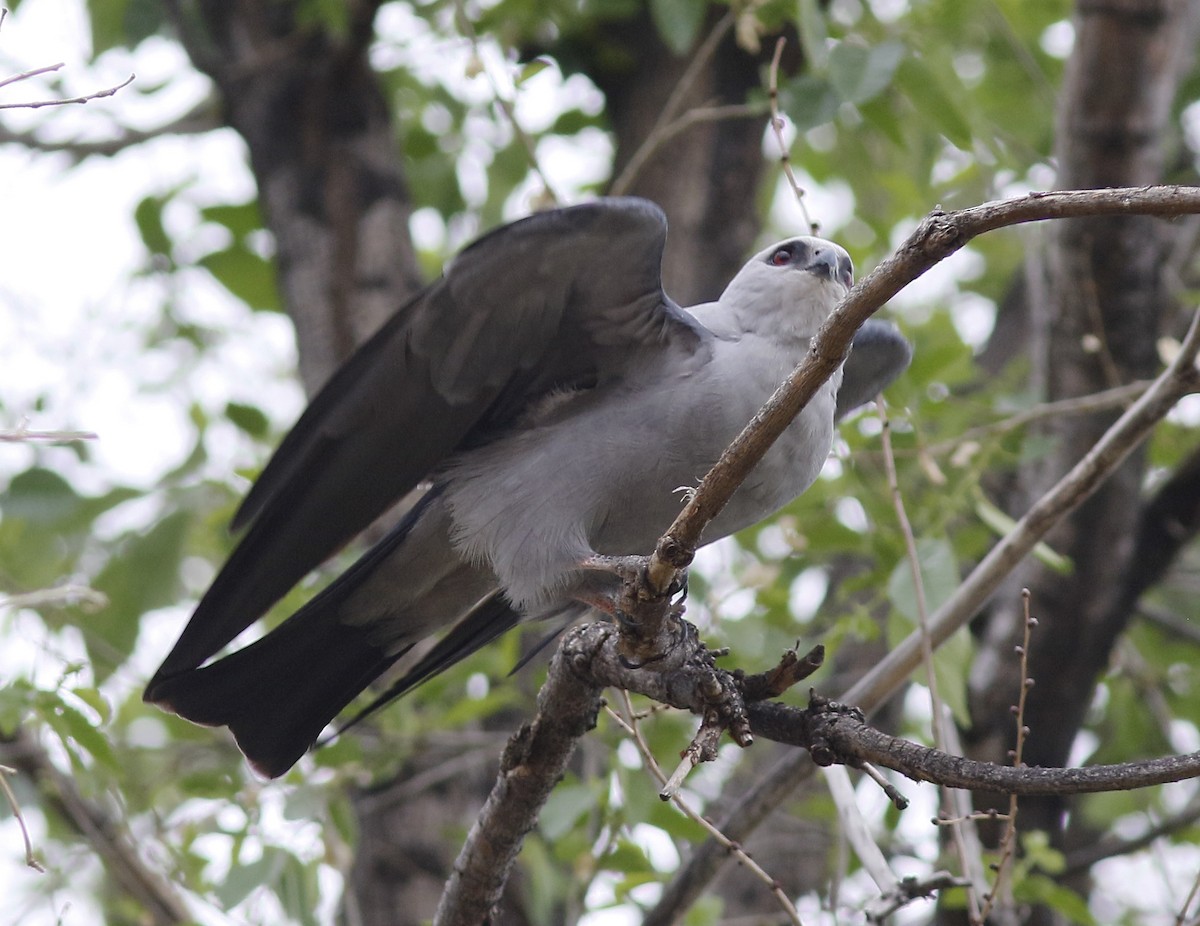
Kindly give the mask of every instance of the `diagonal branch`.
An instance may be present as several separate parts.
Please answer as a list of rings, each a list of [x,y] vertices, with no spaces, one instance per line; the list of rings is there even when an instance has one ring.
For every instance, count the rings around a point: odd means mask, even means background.
[[[1200,212],[1200,189],[1174,186],[1155,186],[1142,188],[1036,193],[947,213],[935,209],[891,256],[882,262],[845,297],[815,337],[807,359],[793,372],[717,462],[660,541],[650,565],[650,579],[653,589],[664,591],[673,579],[675,570],[689,564],[707,524],[722,510],[737,488],[777,438],[846,357],[856,329],[903,288],[981,234],[1004,227],[1036,221],[1088,216],[1141,214],[1171,216]]]
[[[1168,216],[1200,212],[1200,189],[1173,187],[1040,193],[954,212],[933,211],[901,247],[848,294],[815,337],[808,356],[720,458],[641,568],[630,573],[621,607],[627,618],[619,634],[610,627],[602,628],[616,648],[618,667],[655,661],[655,670],[668,668],[677,682],[680,657],[670,647],[689,636],[669,612],[669,591],[681,570],[690,563],[705,526],[718,514],[751,469],[846,356],[855,330],[904,286],[984,232],[1024,222],[1092,215],[1150,214]],[[582,684],[564,679],[563,662],[580,665],[570,633],[556,655],[550,677],[538,697],[538,717],[511,740],[496,784],[459,857],[435,919],[435,923],[482,922],[497,899],[524,837],[560,775],[577,739],[590,728],[599,705],[599,679]],[[1078,464],[1018,522],[929,621],[928,638],[936,647],[973,615],[1013,567],[1055,523],[1080,504],[1152,429],[1180,398],[1200,385],[1195,359],[1200,345],[1200,325],[1195,320],[1174,361]],[[730,838],[741,842],[792,789],[810,766],[807,752],[790,754],[733,809],[720,829]],[[869,710],[879,706],[920,662],[921,634],[906,639],[848,692],[845,699]],[[710,839],[681,873],[688,889],[678,890],[678,877],[644,925],[670,922],[703,888],[726,856]],[[770,737],[768,715],[784,707],[759,701],[743,704],[735,696],[730,717],[742,725],[739,741],[748,744],[752,728]],[[664,688],[662,701],[678,704],[691,688]],[[1001,773],[1027,777],[1029,770]],[[1169,773],[1179,776],[1178,758]],[[872,752],[870,760],[888,765]]]
[[[853,289],[824,326],[807,358],[743,432],[702,483],[684,511],[660,541],[647,575],[648,598],[689,561],[703,526],[716,515],[765,450],[801,407],[811,398],[821,381],[810,368],[827,365],[830,353],[841,359],[858,325],[912,280],[978,235],[1011,224],[1078,216],[1146,213],[1163,216],[1200,213],[1200,189],[1160,186],[1130,189],[1041,193],[949,213],[932,212],[902,246]],[[1095,449],[1031,510],[930,620],[936,645],[965,623],[1034,544],[1099,485],[1181,396],[1194,389],[1195,327],[1171,367],[1109,431]],[[813,769],[805,754],[789,754],[730,807],[719,828],[731,838],[743,842]],[[699,848],[668,885],[658,905],[645,917],[644,926],[669,923],[703,891],[727,858],[719,846],[711,840]],[[869,710],[881,705],[919,664],[920,638],[913,634],[856,685],[844,698]]]
[[[224,127],[215,100],[209,96],[177,118],[158,126],[144,130],[122,128],[118,134],[109,139],[94,141],[75,140],[53,141],[40,138],[36,130],[19,131],[0,125],[0,143],[18,144],[29,150],[47,153],[66,153],[75,163],[93,155],[111,157],[131,148],[162,136],[202,134]]]
[[[561,646],[552,661],[548,677],[539,693],[535,718],[512,736],[504,752],[498,777],[458,856],[434,917],[434,926],[492,922],[492,911],[502,896],[507,879],[525,836],[537,822],[538,813],[562,775],[580,737],[594,727],[601,704],[599,687],[582,684],[578,676],[563,666],[567,658]]]
[[[190,923],[194,920],[174,884],[149,868],[141,858],[127,828],[81,794],[73,780],[57,768],[40,745],[19,729],[12,739],[0,739],[0,755],[15,769],[35,782],[42,794],[43,805],[59,817],[92,847],[116,887],[142,908],[145,922],[154,926]]]

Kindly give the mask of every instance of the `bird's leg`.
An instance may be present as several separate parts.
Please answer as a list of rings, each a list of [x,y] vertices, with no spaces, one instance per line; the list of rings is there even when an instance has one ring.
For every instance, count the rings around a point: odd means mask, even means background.
[[[594,553],[578,562],[581,569],[616,576],[622,587],[611,592],[591,590],[575,596],[580,600],[610,615],[621,631],[621,660],[628,667],[640,667],[661,660],[678,645],[682,626],[683,596],[671,601],[676,596],[686,592],[686,572],[678,571],[667,590],[666,603],[661,596],[647,594],[644,582],[648,558],[643,556],[614,556]]]
[[[635,583],[641,575],[646,566],[647,557],[635,555],[614,556],[594,553],[579,562],[579,567],[585,570],[608,573],[616,576],[624,583]],[[681,593],[680,602],[687,597],[687,569],[679,569],[667,590],[668,596],[673,598]]]
[[[637,556],[612,556],[594,553],[580,561],[579,566],[587,571],[600,572],[616,576],[621,582],[621,590],[608,594],[598,592],[577,596],[586,603],[611,616],[622,630],[627,632],[632,630],[636,623],[620,606],[627,590],[636,586],[637,581],[644,567],[645,558]]]
[[[603,572],[617,576],[624,582],[633,582],[637,579],[645,565],[645,557],[633,555],[615,556],[593,553],[579,562],[580,568],[590,571]]]

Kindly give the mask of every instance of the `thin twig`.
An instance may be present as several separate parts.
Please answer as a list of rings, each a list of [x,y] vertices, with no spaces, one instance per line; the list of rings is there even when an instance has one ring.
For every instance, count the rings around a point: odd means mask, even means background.
[[[1016,726],[1016,740],[1014,748],[1011,752],[1013,768],[1023,768],[1023,750],[1029,731],[1024,721],[1028,692],[1034,683],[1028,674],[1028,661],[1032,632],[1037,623],[1030,610],[1031,592],[1026,587],[1021,594],[1022,601],[1023,635],[1022,644],[1016,648],[1020,664],[1020,684],[1017,702],[1013,709]],[[989,916],[999,895],[1005,887],[1005,876],[1010,875],[1015,857],[1017,837],[1016,821],[1018,813],[1018,795],[1012,793],[1009,797],[1009,807],[1005,818],[1005,827],[1000,842],[1001,856],[995,866],[996,876],[992,891],[986,898],[981,923]]]
[[[167,135],[190,135],[206,133],[222,127],[218,106],[213,98],[206,97],[187,112],[164,124],[143,130],[124,127],[113,137],[102,140],[75,140],[53,141],[40,138],[36,131],[19,131],[0,125],[0,143],[16,143],[29,150],[48,153],[64,153],[77,162],[94,155],[110,157],[150,140]]]
[[[735,23],[735,15],[732,10],[727,13],[715,24],[707,37],[689,58],[688,65],[673,89],[666,103],[658,115],[653,132],[663,128],[677,116],[683,108],[686,98],[701,74],[706,71],[721,42]]]
[[[473,23],[467,13],[463,0],[456,0],[455,7],[459,27],[470,43],[473,55],[492,92],[493,99],[500,108],[513,131],[515,136],[525,151],[530,167],[541,181],[545,194],[555,206],[563,202],[539,163],[535,142],[519,123],[513,105],[502,92],[481,51],[479,40]]]
[[[16,429],[10,430],[0,430],[0,442],[40,442],[57,444],[96,440],[98,436],[95,432],[74,430],[47,430],[43,431],[31,430],[21,426]]]
[[[790,163],[790,152],[783,135],[783,121],[779,114],[778,105],[778,75],[782,52],[786,42],[785,37],[781,36],[777,40],[770,68],[769,84],[770,124],[780,149],[779,161],[793,191],[805,223],[815,235],[820,226],[812,220],[807,211],[804,199],[805,192],[796,179]]]
[[[1031,423],[1059,416],[1085,414],[1127,407],[1150,387],[1150,381],[1138,381],[1087,395],[1043,403],[991,423],[972,427],[953,438],[927,445],[921,451],[934,456],[954,452],[966,444],[1005,434]]]
[[[132,83],[137,76],[131,73],[123,82],[109,88],[80,96],[64,99],[44,100],[20,103],[0,104],[0,110],[23,108],[28,109],[37,109],[45,107],[78,104],[85,104],[98,99],[110,97]]]
[[[25,865],[40,873],[44,873],[46,869],[36,858],[32,840],[19,803],[7,780],[8,776],[17,774],[17,770],[4,765],[0,765],[0,788],[5,796],[22,835],[25,851]]]
[[[900,880],[880,848],[857,803],[853,785],[845,766],[832,766],[821,770],[838,816],[842,834],[881,894],[885,895],[892,891]]]
[[[930,697],[932,711],[931,730],[936,748],[945,750],[943,703],[938,688],[934,663],[933,648],[929,637],[928,608],[920,560],[911,523],[908,517],[900,489],[891,439],[891,424],[882,397],[876,397],[875,403],[881,426],[881,445],[887,482],[897,522],[904,543],[906,559],[912,580],[918,621],[918,630],[922,638],[921,660]]]
[[[754,117],[761,113],[761,107],[753,104],[729,104],[721,106],[707,106],[690,109],[668,124],[652,132],[638,148],[609,188],[609,195],[618,196],[627,194],[647,161],[667,143],[696,124]]]
[[[1188,911],[1192,903],[1200,893],[1200,871],[1198,871],[1196,876],[1175,920],[1176,926],[1184,926],[1187,924],[1196,922],[1195,919],[1188,920]]]
[[[1137,836],[1126,839],[1108,835],[1066,854],[1063,869],[1057,876],[1066,879],[1089,869],[1101,860],[1130,854],[1146,848],[1161,837],[1174,834],[1194,826],[1200,819],[1200,794],[1196,794],[1179,813],[1150,827]]]
[[[676,792],[671,797],[672,803],[684,814],[699,825],[757,879],[766,885],[790,921],[797,926],[802,926],[797,910],[776,879],[764,870],[745,850],[741,845],[727,838],[711,821],[695,810]],[[604,709],[631,738],[646,764],[647,768],[657,780],[659,788],[664,790],[669,780],[647,744],[636,720],[628,691],[621,688],[621,695],[628,719],[623,718],[608,706]]]
[[[891,438],[891,423],[882,397],[876,397],[876,407],[882,425],[881,444],[887,481],[897,521],[904,543],[907,561],[912,578],[921,644],[921,659],[931,703],[931,730],[935,747],[943,751],[948,751],[950,721],[939,691],[934,662],[934,648],[930,637],[928,606],[920,560],[913,531],[901,493]],[[972,865],[963,828],[974,826],[968,815],[970,797],[964,792],[940,787],[940,798],[947,818],[959,818],[962,822],[950,825],[950,832],[961,870],[966,873],[972,870]],[[983,923],[976,889],[978,885],[972,881],[967,890],[968,915],[972,923]],[[971,842],[978,843],[978,838],[973,833]]]
[[[77,602],[87,609],[96,610],[104,607],[109,603],[106,595],[88,586],[69,584],[0,598],[0,609],[35,608],[45,605],[61,605]]]
[[[0,89],[12,84],[33,78],[40,75],[57,71],[64,67],[66,63],[61,62],[54,64],[35,68],[0,80]]]

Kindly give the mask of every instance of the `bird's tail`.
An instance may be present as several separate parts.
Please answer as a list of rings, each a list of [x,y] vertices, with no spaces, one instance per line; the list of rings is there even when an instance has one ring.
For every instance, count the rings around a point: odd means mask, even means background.
[[[208,665],[171,672],[160,669],[148,686],[143,699],[198,724],[228,727],[255,770],[270,778],[284,774],[304,753],[343,709],[426,635],[464,615],[455,627],[380,700],[383,704],[450,666],[517,624],[519,616],[485,579],[461,562],[416,599],[404,600],[405,576],[414,565],[406,560],[407,542],[424,517],[437,514],[432,493],[416,505],[396,527],[341,576],[296,613],[259,640]]]
[[[207,666],[163,678],[146,692],[146,700],[193,722],[211,726],[228,726],[253,768],[265,777],[278,777],[294,765],[336,715],[412,646],[391,653],[374,642],[366,629],[338,623],[334,608],[308,607],[258,641]]]

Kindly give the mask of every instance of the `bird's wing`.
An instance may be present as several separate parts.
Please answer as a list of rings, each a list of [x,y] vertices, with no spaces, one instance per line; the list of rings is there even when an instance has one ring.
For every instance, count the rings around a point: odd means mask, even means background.
[[[151,683],[200,665],[256,619],[298,581],[405,495],[456,450],[481,444],[512,425],[532,402],[559,389],[581,387],[619,375],[634,354],[671,345],[697,350],[708,333],[662,293],[660,270],[667,225],[659,207],[638,198],[616,198],[535,215],[491,232],[463,251],[447,268],[442,278],[405,305],[331,377],[281,444],[245,500],[233,523],[247,532],[200,603],[180,638]]]
[[[849,355],[844,363],[842,382],[837,396],[835,419],[839,421],[856,408],[872,400],[907,368],[911,361],[913,350],[911,345],[894,325],[883,320],[868,319],[855,334]]]

